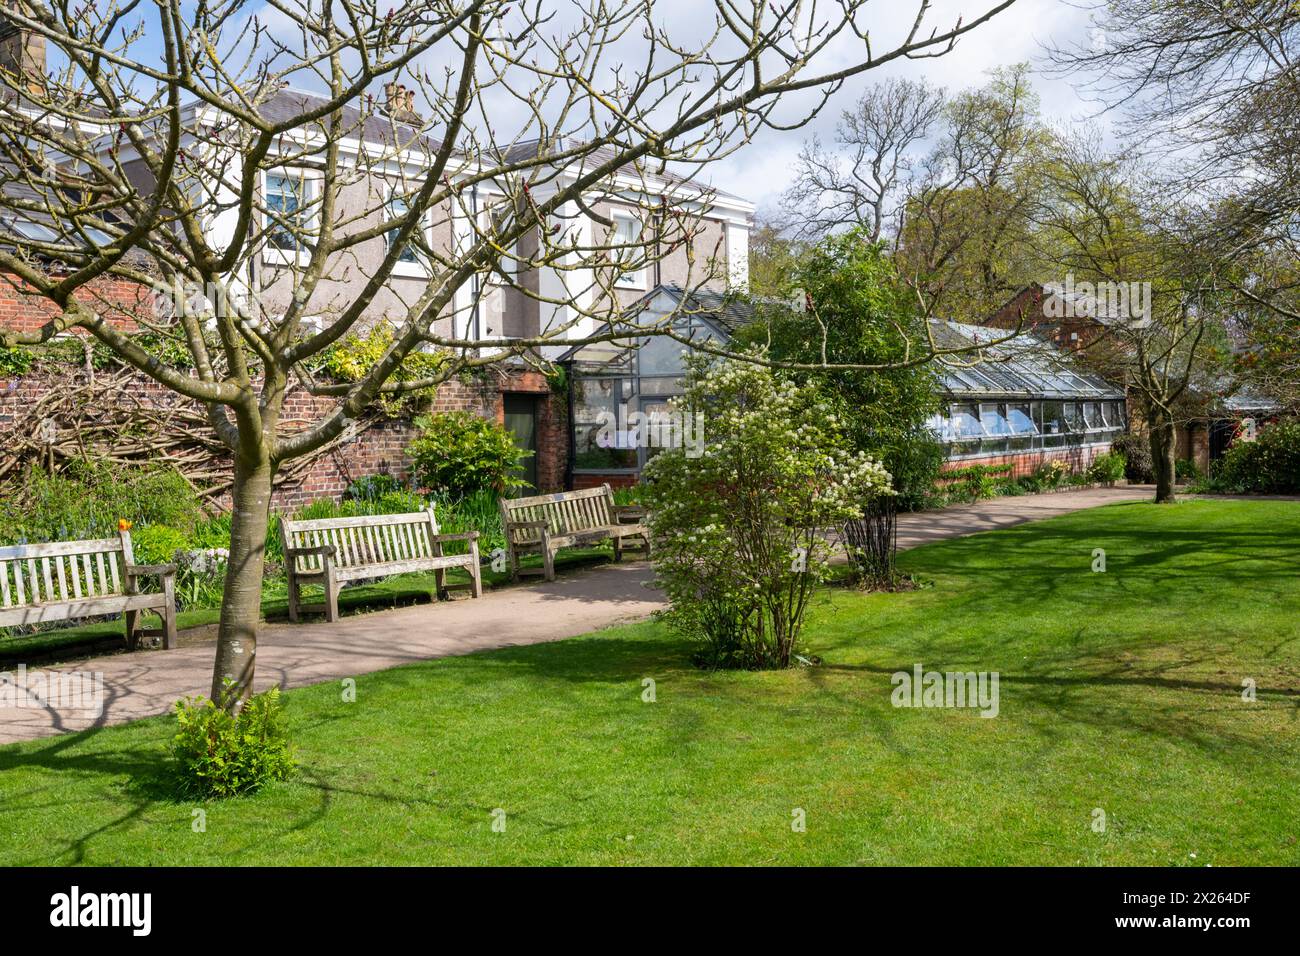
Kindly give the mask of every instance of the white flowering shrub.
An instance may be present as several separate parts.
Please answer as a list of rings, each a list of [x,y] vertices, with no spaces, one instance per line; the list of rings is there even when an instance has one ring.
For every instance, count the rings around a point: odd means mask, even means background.
[[[704,413],[704,451],[696,458],[677,448],[659,452],[643,474],[643,502],[648,508],[657,578],[672,602],[666,616],[674,626],[702,642],[696,662],[709,667],[775,668],[789,666],[797,646],[808,599],[827,574],[831,547],[826,532],[860,516],[863,504],[875,496],[892,494],[889,475],[878,462],[851,450],[839,422],[813,386],[797,386],[764,366],[742,361],[703,362],[691,361],[684,396],[675,402],[685,413]]]

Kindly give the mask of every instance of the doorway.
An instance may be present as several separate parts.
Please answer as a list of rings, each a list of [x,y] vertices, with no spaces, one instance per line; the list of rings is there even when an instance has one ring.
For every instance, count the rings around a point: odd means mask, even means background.
[[[538,399],[534,395],[509,393],[504,396],[504,426],[511,433],[517,448],[531,452],[516,471],[516,477],[527,483],[528,487],[518,488],[512,493],[524,496],[537,493],[538,486],[537,455],[538,448],[537,439]]]

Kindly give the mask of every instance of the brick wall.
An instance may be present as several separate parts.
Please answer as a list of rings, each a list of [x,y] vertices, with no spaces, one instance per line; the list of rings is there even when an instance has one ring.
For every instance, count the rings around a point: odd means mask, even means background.
[[[482,378],[445,383],[439,390],[433,406],[435,411],[467,410],[501,423],[504,417],[504,395],[511,392],[538,396],[538,484],[543,492],[563,489],[567,456],[567,419],[563,400],[551,393],[545,377],[535,371],[491,371]],[[330,497],[337,500],[353,481],[368,474],[386,473],[405,481],[409,476],[411,463],[404,450],[417,432],[409,420],[381,420],[319,458],[298,479],[281,483],[274,494],[274,507],[289,511],[313,500]],[[35,374],[7,380],[0,379],[0,442],[22,410],[40,399],[52,385]],[[297,431],[326,414],[335,402],[331,398],[312,396],[298,389],[287,396],[282,420],[286,431]],[[141,376],[136,396],[142,403],[164,407],[188,401]]]
[[[598,487],[607,483],[613,489],[633,487],[637,484],[640,476],[628,474],[613,474],[575,473],[572,477],[572,490],[581,490]]]
[[[113,324],[125,327],[135,326],[134,315],[151,316],[154,312],[152,290],[129,280],[114,277],[92,281],[78,294],[78,298]],[[46,298],[32,293],[28,284],[13,274],[0,274],[0,327],[9,331],[28,332],[36,331],[60,311]]]
[[[945,462],[942,471],[949,471],[976,465],[995,467],[1010,464],[1013,468],[1010,477],[1015,478],[1031,475],[1048,462],[1059,459],[1067,462],[1072,473],[1081,473],[1089,468],[1096,457],[1110,451],[1112,445],[1108,442],[1069,448],[1036,450],[1032,451],[969,457]]]

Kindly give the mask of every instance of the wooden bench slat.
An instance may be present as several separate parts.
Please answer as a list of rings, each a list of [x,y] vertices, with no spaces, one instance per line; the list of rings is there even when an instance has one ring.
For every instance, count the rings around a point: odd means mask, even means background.
[[[305,582],[323,581],[326,591],[325,611],[328,621],[337,619],[337,590],[340,582],[407,572],[434,570],[437,574],[439,595],[447,588],[442,572],[449,568],[464,567],[470,572],[474,597],[481,596],[481,574],[478,564],[478,541],[471,541],[468,554],[444,555],[435,538],[439,528],[434,510],[406,514],[298,521],[286,519],[281,520],[281,534],[286,547],[308,550],[329,546],[334,552],[327,556],[318,552],[301,555],[286,563],[290,581],[289,615],[296,622],[300,609],[300,585]]]
[[[139,594],[125,570],[132,560],[130,533],[122,530],[116,538],[12,545],[0,549],[0,627],[125,612],[128,646],[133,649],[140,632],[135,626],[139,610],[156,610],[162,618],[165,647],[173,647],[175,632],[175,606],[170,575],[165,575],[162,593]]]
[[[554,579],[554,554],[562,547],[591,543],[609,538],[615,542],[615,559],[621,559],[624,537],[641,537],[649,541],[647,529],[642,525],[623,525],[619,523],[612,492],[607,484],[600,488],[502,500],[500,506],[512,573],[516,577],[520,572],[518,557],[520,552],[541,551],[543,558],[543,572],[549,581]],[[544,524],[545,532],[538,528],[537,524]]]

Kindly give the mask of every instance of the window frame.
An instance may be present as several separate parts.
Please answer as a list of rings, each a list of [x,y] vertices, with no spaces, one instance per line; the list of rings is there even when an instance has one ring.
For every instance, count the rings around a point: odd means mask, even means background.
[[[288,265],[304,265],[310,261],[312,249],[300,243],[291,248],[276,245],[271,239],[273,226],[269,212],[271,196],[270,186],[272,179],[287,180],[297,179],[302,185],[303,191],[299,198],[300,208],[305,207],[307,217],[303,224],[308,230],[314,226],[318,215],[316,204],[320,185],[323,181],[320,171],[305,167],[283,166],[262,170],[261,180],[262,222],[264,234],[262,253],[264,261],[271,264]]]
[[[640,236],[646,225],[636,213],[625,209],[617,208],[611,210],[609,218],[616,224],[611,234],[611,244],[624,244],[618,233],[620,224],[632,224],[632,237],[627,244],[632,244],[640,241]],[[647,291],[646,279],[647,269],[644,264],[641,268],[632,271],[619,273],[614,280],[614,288],[642,291]]]
[[[431,274],[429,264],[418,248],[414,248],[408,243],[414,257],[410,259],[399,258],[393,265],[392,276],[426,278]],[[384,218],[393,218],[393,205],[397,201],[405,202],[405,198],[409,193],[400,191],[398,182],[389,182],[387,197],[384,204]],[[384,232],[384,256],[388,255],[392,248],[394,228]],[[430,240],[429,223],[422,216],[419,228],[427,244]]]

